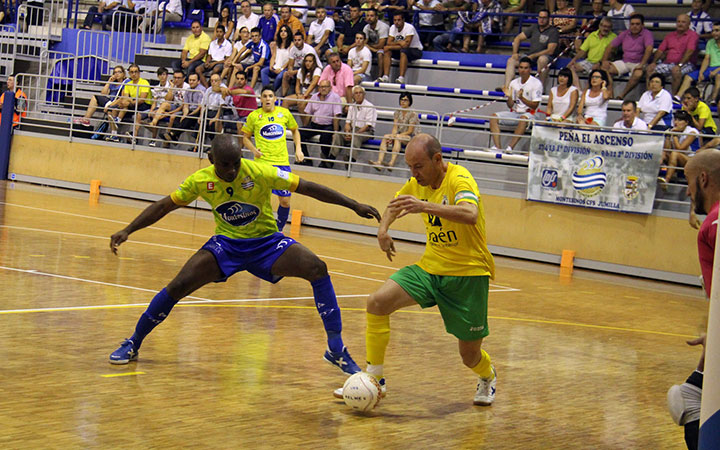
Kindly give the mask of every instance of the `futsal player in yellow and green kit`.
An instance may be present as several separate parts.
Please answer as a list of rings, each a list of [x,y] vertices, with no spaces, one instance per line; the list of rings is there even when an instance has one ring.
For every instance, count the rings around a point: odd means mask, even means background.
[[[111,236],[110,247],[116,255],[118,246],[127,240],[131,233],[151,225],[172,211],[189,204],[200,197],[211,205],[216,225],[215,234],[190,258],[172,281],[156,295],[138,321],[133,335],[111,354],[109,359],[111,364],[125,364],[137,359],[140,346],[147,335],[166,318],[175,304],[181,299],[210,282],[223,282],[233,274],[245,270],[264,280],[275,283],[285,276],[300,277],[311,283],[318,313],[323,321],[328,340],[328,348],[323,358],[349,375],[360,370],[350,356],[343,343],[341,335],[342,325],[340,311],[332,284],[325,263],[307,248],[279,232],[272,212],[271,189],[286,190],[309,196],[326,203],[337,204],[351,209],[361,217],[381,219],[375,208],[357,202],[327,187],[301,179],[294,174],[263,163],[241,159],[242,152],[237,140],[229,135],[219,135],[213,141],[210,156],[211,165],[192,174],[170,195],[152,204],[126,227]]]
[[[286,138],[286,129],[293,133],[293,141],[295,145],[295,156],[297,162],[302,162],[304,158],[301,148],[301,137],[297,123],[288,109],[275,105],[276,97],[272,86],[263,86],[261,93],[261,107],[248,115],[247,120],[241,129],[243,146],[253,152],[256,161],[265,162],[286,171],[291,172],[289,162]],[[289,190],[272,190],[273,194],[277,195],[279,199],[279,204],[277,212],[277,227],[281,232],[288,220],[291,194]],[[250,139],[251,135],[255,137],[255,144]]]
[[[470,173],[463,166],[443,162],[440,143],[429,134],[419,134],[408,143],[405,158],[412,176],[389,204],[380,223],[377,236],[381,248],[391,261],[395,253],[394,243],[387,230],[395,220],[408,214],[420,214],[426,227],[427,239],[425,251],[419,263],[402,268],[392,275],[378,291],[370,295],[367,304],[366,357],[368,365],[366,371],[376,377],[385,391],[383,372],[385,353],[390,338],[390,314],[403,307],[418,304],[424,309],[437,305],[447,331],[459,339],[459,352],[464,364],[480,377],[474,398],[474,405],[490,406],[495,398],[496,375],[489,356],[481,347],[483,339],[489,333],[487,318],[489,279],[494,277],[494,260],[487,247],[483,208],[477,185]],[[340,389],[334,393],[336,397],[343,394]]]

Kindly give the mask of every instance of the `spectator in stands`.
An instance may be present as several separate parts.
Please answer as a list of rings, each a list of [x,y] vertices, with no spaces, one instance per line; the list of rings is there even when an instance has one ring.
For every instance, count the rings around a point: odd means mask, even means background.
[[[105,105],[104,111],[109,115],[109,127],[112,133],[104,139],[115,142],[119,141],[117,134],[117,123],[118,125],[129,112],[132,116],[136,111],[140,112],[148,110],[152,103],[151,89],[148,81],[140,77],[140,70],[138,64],[131,64],[128,70],[130,82],[125,84],[121,95],[116,100]]]
[[[254,87],[261,71],[265,66],[269,65],[270,53],[269,45],[265,41],[261,39],[261,33],[260,28],[255,27],[251,32],[251,41],[246,46],[246,53],[250,52],[252,55],[254,63],[244,69],[247,74],[253,73],[249,78],[251,78],[250,86]],[[244,59],[245,54],[241,54],[239,58]]]
[[[700,100],[700,91],[695,87],[690,87],[685,93],[682,98],[682,110],[687,111],[690,115],[690,121],[689,125],[698,130],[701,134],[708,135],[713,135],[717,134],[717,126],[712,117],[712,113],[708,105],[704,102]],[[706,140],[701,137],[699,145],[704,145]]]
[[[263,14],[259,19],[258,26],[261,31],[261,37],[264,42],[269,43],[273,42],[276,34],[276,32],[280,19],[274,12],[274,7],[272,3],[268,2],[262,6]]]
[[[348,66],[353,70],[354,80],[354,84],[357,85],[364,81],[370,81],[371,79],[372,54],[365,44],[366,38],[364,32],[358,32],[355,37],[355,46],[351,48],[348,54]]]
[[[382,75],[377,81],[384,82],[388,82],[390,70],[393,58],[399,59],[399,75],[395,81],[400,84],[405,84],[405,74],[407,69],[408,63],[421,58],[423,49],[418,34],[413,25],[404,22],[404,12],[396,11],[393,17],[393,24],[390,28],[388,41],[384,49],[383,58]]]
[[[601,62],[607,48],[610,44],[617,36],[612,31],[612,21],[606,17],[601,20],[598,30],[590,33],[568,65],[573,70],[582,74],[588,73],[593,69],[600,68]]]
[[[223,121],[224,111],[229,110],[232,104],[232,99],[226,86],[222,82],[218,74],[211,75],[211,86],[203,92],[203,97],[202,106],[205,111],[205,128],[206,132],[210,132],[221,133],[223,126]]]
[[[190,86],[185,80],[184,72],[180,71],[176,71],[173,75],[172,87],[166,95],[156,114],[155,114],[149,127],[152,134],[152,139],[148,145],[155,147],[157,145],[156,140],[159,130],[158,123],[165,118],[169,117],[168,129],[172,129],[175,120],[178,114],[182,114],[183,107],[186,94]]]
[[[514,136],[504,151],[511,154],[528,126],[528,121],[534,117],[534,111],[539,107],[543,93],[543,84],[539,79],[530,75],[532,60],[527,57],[523,57],[518,64],[518,77],[512,80],[507,87],[503,87],[503,91],[507,97],[506,103],[510,111],[503,111],[494,114],[490,121],[490,128],[492,135],[493,145],[490,149],[498,151],[501,147],[500,132],[499,125],[515,127]]]
[[[584,39],[591,33],[599,29],[600,22],[606,15],[602,5],[604,5],[603,0],[591,0],[591,7],[590,11],[585,11],[584,16],[591,16],[583,19],[580,25],[580,29],[578,34],[578,38],[576,39],[575,48],[580,48],[583,39]]]
[[[293,37],[293,45],[289,51],[289,61],[288,68],[283,77],[282,86],[282,96],[284,97],[287,93],[291,85],[295,85],[297,74],[306,55],[311,54],[315,57],[317,66],[322,67],[320,60],[320,58],[313,47],[304,41],[305,37],[300,33],[296,33]]]
[[[211,12],[208,14],[214,17],[218,17],[218,6],[220,2],[217,0],[189,0],[190,8],[193,9],[198,9]],[[206,15],[205,25],[207,25],[208,20]]]
[[[184,93],[182,114],[179,125],[175,128],[164,134],[163,138],[170,143],[177,141],[183,132],[194,130],[197,126],[202,110],[202,104],[205,88],[199,82],[199,77],[194,72],[188,76],[188,82],[190,89]]]
[[[6,91],[13,92],[15,93],[15,105],[13,113],[13,129],[19,126],[21,117],[23,118],[27,116],[27,104],[28,100],[27,96],[20,87],[17,87],[15,81],[15,75],[10,75],[6,83]],[[3,105],[5,92],[0,95],[0,104]],[[1,120],[1,109],[0,105],[0,120]]]
[[[658,181],[662,183],[672,182],[673,178],[678,167],[682,168],[699,148],[698,139],[699,131],[690,125],[692,120],[689,113],[685,111],[679,111],[674,114],[674,126],[669,131],[675,133],[682,133],[681,135],[673,134],[668,134],[665,140],[665,144],[661,164],[667,164],[667,169],[661,171]]]
[[[227,4],[222,7],[220,14],[220,17],[216,25],[222,25],[225,29],[224,39],[230,41],[235,33],[235,22],[232,20],[230,8]]]
[[[501,27],[501,16],[492,15],[504,12],[497,0],[481,0],[472,3],[472,11],[459,11],[458,16],[453,27],[449,32],[441,34],[435,37],[432,42],[433,46],[436,51],[452,51],[453,46],[459,35],[462,34],[462,46],[460,51],[464,53],[469,52],[469,48],[471,37],[470,33],[479,33],[477,37],[477,42],[476,53],[481,53],[485,42],[485,36],[491,33],[499,32]]]
[[[124,66],[118,65],[114,67],[113,72],[106,83],[101,90],[100,95],[93,95],[90,100],[88,108],[83,118],[78,118],[74,119],[74,123],[86,126],[90,126],[90,121],[99,104],[103,106],[115,100],[122,89],[124,84],[129,81],[126,76]]]
[[[139,113],[135,115],[135,122],[133,132],[127,131],[128,137],[132,140],[137,139],[141,124],[152,125],[150,128],[151,133],[157,124],[156,118],[162,105],[166,102],[166,98],[170,92],[172,84],[168,79],[168,70],[164,67],[159,67],[156,72],[158,79],[158,85],[151,88],[151,94],[152,102],[149,109],[145,112]],[[154,147],[156,144],[154,140],[151,140],[149,145]],[[157,137],[157,131],[154,132],[153,137]]]
[[[444,16],[439,13],[439,8],[442,4],[440,0],[411,0],[407,3],[414,11],[426,11],[415,14],[418,20],[418,30],[423,46],[431,48],[433,39],[445,31],[444,22]]]
[[[100,0],[97,6],[91,6],[88,11],[83,23],[82,28],[88,30],[92,29],[93,22],[95,21],[96,16],[101,16],[102,26],[103,30],[109,31],[112,17],[112,12],[123,5],[123,1],[106,0]]]
[[[284,5],[291,6],[291,13],[294,17],[298,18],[303,25],[307,24],[308,4],[306,0],[286,0]]]
[[[636,102],[631,100],[625,100],[622,104],[621,110],[622,112],[622,119],[614,123],[613,128],[617,129],[634,130],[643,131],[648,130],[648,126],[646,122],[636,116],[638,112]]]
[[[606,16],[611,18],[613,22],[613,29],[618,33],[627,30],[630,26],[630,20],[634,14],[634,9],[630,4],[626,4],[624,1],[618,0],[609,0],[610,8]]]
[[[367,0],[361,5],[361,9],[363,10],[376,9],[376,10],[381,6],[381,2],[378,0]]]
[[[619,34],[606,49],[601,62],[601,68],[612,76],[631,74],[623,93],[616,98],[623,100],[631,90],[635,88],[643,75],[654,49],[654,43],[652,33],[644,27],[644,17],[640,14],[633,14],[630,18],[630,27]],[[620,47],[623,55],[621,60],[610,61],[613,51]]]
[[[693,0],[691,4],[691,10],[688,14],[691,21],[690,29],[698,34],[701,39],[705,40],[710,38],[712,33],[712,24],[713,26],[712,18],[707,13],[702,10],[702,0]]]
[[[642,119],[647,123],[650,129],[658,131],[663,131],[671,126],[673,104],[671,95],[664,87],[664,79],[662,75],[655,73],[650,76],[648,86],[648,90],[639,98],[638,107],[642,115]]]
[[[559,34],[565,34],[573,32],[577,26],[577,19],[573,17],[553,17],[551,21],[551,25],[557,28]],[[556,0],[557,8],[553,14],[563,16],[575,16],[577,13],[576,7],[569,6],[568,0]]]
[[[693,81],[700,83],[707,81],[712,82],[714,86],[711,97],[713,106],[717,105],[720,95],[720,48],[717,46],[720,41],[720,23],[712,25],[712,39],[707,42],[705,49],[705,56],[701,64],[700,69],[692,72],[685,76],[677,95],[681,98],[686,90],[690,87]]]
[[[318,66],[316,56],[312,54],[306,54],[303,60],[301,68],[296,79],[295,93],[286,97],[283,101],[282,106],[288,108],[297,105],[297,106],[303,126],[307,126],[310,117],[305,114],[306,101],[314,94],[322,72]]]
[[[363,30],[367,38],[366,44],[373,55],[377,55],[377,61],[378,67],[382,67],[384,49],[389,35],[389,25],[379,19],[379,12],[375,9],[369,9],[365,14],[367,23]]]
[[[173,62],[172,66],[174,70],[186,70],[188,74],[195,73],[197,67],[204,63],[211,41],[210,37],[204,32],[199,21],[196,20],[191,23],[191,35],[187,37],[182,51],[180,60]]]
[[[306,42],[314,47],[315,50],[318,55],[324,55],[329,50],[332,41],[331,38],[335,31],[335,23],[333,19],[327,16],[327,9],[323,6],[318,6],[315,12],[316,16],[316,20],[311,23],[309,29]]]
[[[502,0],[502,4],[504,13],[523,13],[525,9],[526,4],[526,0]],[[510,33],[514,25],[515,21],[515,16],[507,16],[505,24],[504,33]]]
[[[237,122],[237,130],[241,130],[242,126],[246,121],[249,114],[257,108],[257,100],[256,95],[252,87],[247,84],[247,78],[244,72],[240,71],[235,74],[235,78],[228,88],[229,93],[232,97],[232,103],[235,113],[235,118]]]
[[[350,148],[353,153],[368,140],[373,137],[375,126],[377,119],[377,111],[374,105],[365,98],[365,89],[361,86],[355,86],[352,90],[353,102],[348,109],[347,119],[345,123],[343,133],[338,133],[334,135],[333,142],[333,146],[330,153],[329,158],[334,160],[338,157],[344,148]],[[349,157],[354,163],[355,157]]]
[[[306,165],[312,165],[312,162],[308,159],[309,153],[306,144],[310,138],[320,135],[321,154],[324,159],[328,159],[331,148],[333,138],[333,134],[339,130],[339,117],[342,113],[341,101],[339,96],[332,91],[330,82],[322,79],[319,83],[319,91],[311,96],[310,101],[305,108],[305,113],[311,116],[309,129],[301,129],[302,152],[306,158],[301,164]],[[322,161],[318,167],[331,168],[333,164]]]
[[[211,74],[219,74],[223,73],[224,65],[232,54],[233,48],[231,42],[224,38],[226,30],[223,25],[217,25],[215,29],[215,39],[209,44],[208,51],[208,59],[202,64],[197,66],[195,71],[199,76],[201,84],[207,88],[208,84],[205,76],[206,72],[211,72]]]
[[[589,74],[588,86],[582,93],[578,107],[578,113],[577,122],[582,124],[601,126],[606,126],[608,102],[612,97],[612,92],[608,87],[609,83],[609,79],[606,72],[599,69],[595,69]]]
[[[579,91],[574,84],[574,74],[569,68],[564,68],[559,71],[557,78],[557,85],[551,88],[548,101],[547,111],[546,111],[548,119],[555,122],[563,122],[565,121],[575,123],[576,115],[576,110],[579,98]]]
[[[407,4],[407,0],[384,0],[378,8],[379,13],[384,11],[386,20],[393,21],[394,15],[397,12],[401,12],[406,13],[408,8]]]
[[[373,166],[378,171],[382,171],[384,167],[391,172],[402,147],[408,143],[414,136],[420,133],[418,113],[411,109],[413,101],[411,92],[401,92],[399,99],[400,108],[394,112],[393,128],[390,133],[384,135],[379,146],[378,159],[375,161],[370,160],[369,164]],[[392,146],[392,154],[389,162],[385,164],[384,159],[388,146]]]
[[[235,80],[235,74],[239,71],[244,71],[246,67],[250,66],[255,62],[251,52],[247,52],[247,44],[250,43],[250,33],[249,29],[243,26],[238,32],[238,38],[233,46],[233,50],[230,57],[225,62],[223,71],[221,75],[221,79],[226,79]]]
[[[246,27],[248,31],[254,28],[259,26],[260,16],[252,12],[250,0],[242,0],[240,3],[240,13],[237,17],[237,22],[236,26],[239,32],[243,27]],[[236,42],[240,36],[236,36],[235,38]]]
[[[341,23],[338,29],[338,35],[336,43],[337,47],[337,52],[344,58],[346,58],[350,50],[355,44],[355,37],[358,32],[363,32],[366,23],[361,14],[359,3],[355,2],[350,7],[350,15],[349,19]]]
[[[159,15],[162,21],[160,28],[160,30],[164,29],[165,23],[170,22],[179,22],[183,20],[183,0],[170,0],[169,1],[160,3],[158,7]],[[164,10],[164,16],[162,15]]]
[[[342,62],[338,53],[331,53],[328,57],[328,65],[323,69],[320,80],[321,82],[325,80],[330,82],[333,92],[337,94],[344,102],[349,102],[352,98],[352,88],[354,85],[354,76],[353,71],[350,66]]]
[[[521,58],[520,49],[520,43],[526,40],[530,40],[530,46],[527,54],[522,55],[532,60],[530,62],[536,63],[540,80],[543,85],[547,77],[548,71],[546,69],[551,59],[557,48],[559,37],[557,29],[551,26],[549,20],[549,11],[546,9],[541,9],[538,14],[538,18],[537,23],[525,28],[521,33],[514,38],[512,46],[513,52],[511,57],[507,60],[505,74],[505,83],[503,86],[503,90],[507,89],[515,73],[516,68]]]
[[[296,17],[291,14],[291,10],[290,6],[284,5],[280,7],[280,19],[277,25],[274,38],[276,37],[279,30],[281,26],[285,25],[289,26],[292,30],[293,34],[298,31],[303,33],[305,36],[305,29],[301,21]]]
[[[676,30],[666,35],[658,49],[655,53],[651,62],[646,69],[647,77],[653,73],[667,74],[670,73],[672,77],[672,94],[675,95],[679,89],[683,76],[688,74],[694,70],[697,61],[698,43],[699,38],[697,33],[689,29],[690,23],[689,17],[685,14],[681,14],[676,21]]]
[[[261,81],[263,86],[268,86],[271,82],[271,78],[274,82],[274,88],[276,92],[281,86],[284,74],[288,66],[289,60],[289,49],[293,44],[292,38],[293,34],[291,28],[287,25],[282,25],[277,29],[279,30],[273,48],[269,64],[261,69]]]

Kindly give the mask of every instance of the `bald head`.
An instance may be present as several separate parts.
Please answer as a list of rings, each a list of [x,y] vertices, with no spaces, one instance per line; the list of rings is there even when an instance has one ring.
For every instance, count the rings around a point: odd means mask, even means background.
[[[700,173],[703,172],[707,173],[709,182],[720,188],[720,150],[713,149],[709,149],[698,152],[694,157],[690,158],[685,168],[685,172],[696,176]]]
[[[210,152],[215,160],[222,159],[235,159],[239,156],[241,156],[241,149],[236,138],[234,138],[229,134],[222,134],[217,136],[213,139]]]
[[[406,148],[405,160],[410,170],[412,175],[421,186],[429,186],[434,189],[439,188],[445,175],[447,169],[443,161],[441,151],[441,146],[438,140],[432,136],[428,134],[421,133],[411,139]]]
[[[442,154],[442,149],[440,143],[434,136],[426,133],[420,133],[411,139],[407,146],[406,152],[424,152],[429,159],[432,159],[435,154]]]

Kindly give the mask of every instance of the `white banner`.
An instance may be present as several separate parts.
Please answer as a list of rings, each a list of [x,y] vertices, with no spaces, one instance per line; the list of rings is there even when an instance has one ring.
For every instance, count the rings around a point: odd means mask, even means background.
[[[537,126],[533,127],[529,160],[527,199],[548,202],[626,212],[651,213],[653,206],[663,145],[663,135],[622,131],[596,130],[563,126]]]

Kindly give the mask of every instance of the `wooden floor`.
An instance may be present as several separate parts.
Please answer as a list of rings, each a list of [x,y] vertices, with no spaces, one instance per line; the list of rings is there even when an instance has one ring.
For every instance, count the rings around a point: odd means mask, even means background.
[[[358,415],[330,395],[345,379],[339,371],[321,360],[326,343],[308,282],[288,278],[273,286],[243,272],[226,283],[207,286],[177,306],[168,319],[146,339],[137,363],[117,367],[107,363],[108,354],[133,331],[135,322],[155,292],[165,286],[187,258],[211,235],[214,228],[209,212],[176,211],[152,228],[134,234],[115,257],[109,250],[109,236],[135,217],[147,203],[103,197],[98,205],[89,205],[86,194],[0,181],[0,384],[0,448],[147,448],[176,447],[249,448],[358,448],[644,449],[683,448],[682,429],[673,424],[664,406],[667,387],[683,380],[696,364],[698,353],[683,342],[698,333],[708,308],[699,289],[577,271],[572,279],[559,277],[556,267],[498,258],[498,273],[490,294],[490,335],[484,343],[498,370],[497,401],[489,408],[472,406],[476,377],[460,363],[455,339],[446,334],[436,310],[405,309],[392,316],[392,336],[386,362],[389,395],[370,415]],[[402,243],[397,260],[390,264],[370,237],[305,228],[299,239],[328,263],[343,312],[345,341],[358,362],[364,359],[364,301],[395,269],[418,260],[422,246]]]

